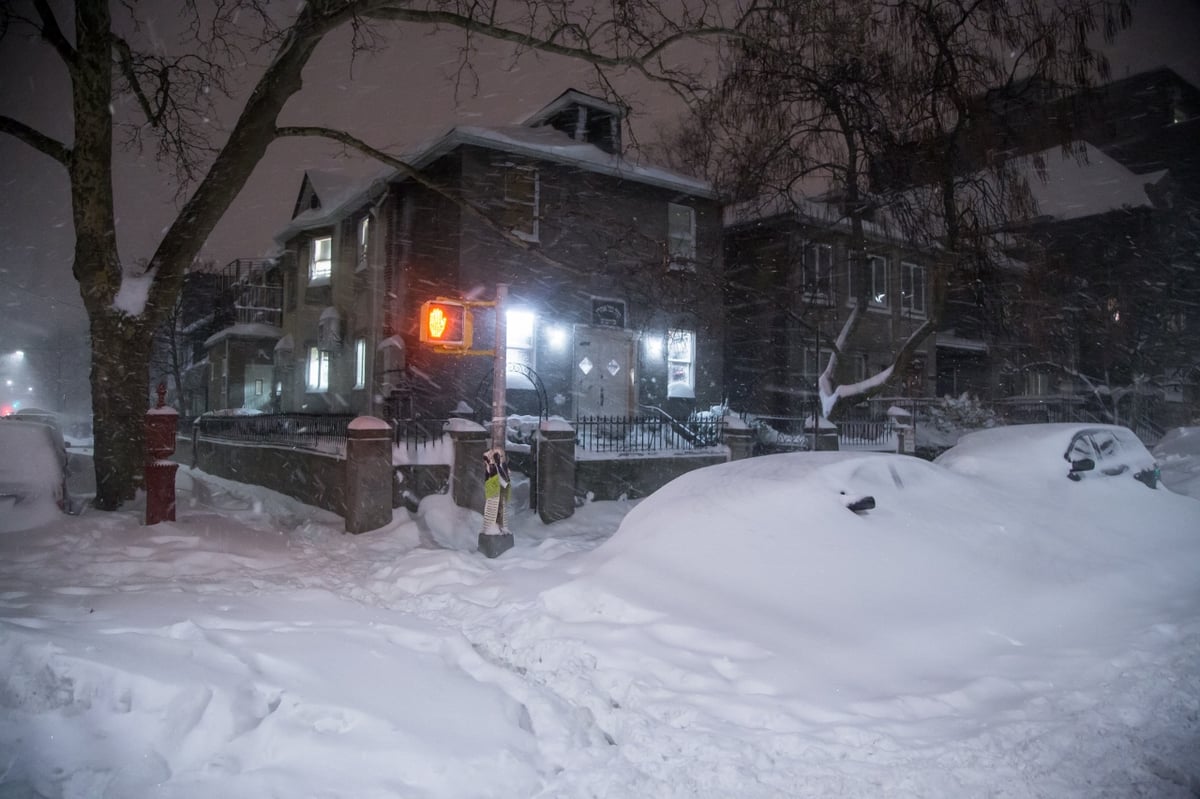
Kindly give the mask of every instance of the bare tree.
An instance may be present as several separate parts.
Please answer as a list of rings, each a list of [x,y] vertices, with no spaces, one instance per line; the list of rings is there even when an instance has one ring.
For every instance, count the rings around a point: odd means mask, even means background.
[[[718,6],[699,0],[676,3],[668,16],[656,3],[633,0],[599,8],[566,0],[416,0],[308,0],[284,20],[263,0],[183,4],[187,25],[185,53],[172,56],[139,44],[143,26],[137,3],[74,0],[74,18],[65,25],[48,0],[30,0],[0,8],[0,40],[30,33],[59,57],[69,76],[74,129],[70,141],[59,140],[9,114],[0,115],[0,130],[61,163],[69,179],[75,234],[73,269],[89,319],[92,344],[91,380],[96,436],[97,508],[114,509],[134,494],[142,460],[141,412],[148,394],[148,365],[154,333],[177,299],[187,269],[270,145],[282,135],[339,135],[299,125],[283,132],[277,124],[281,111],[302,86],[302,71],[319,43],[333,31],[350,27],[356,49],[380,45],[372,20],[388,20],[415,26],[456,28],[463,33],[462,60],[467,70],[476,40],[483,37],[510,43],[518,51],[533,50],[587,61],[601,70],[627,70],[683,88],[692,78],[670,64],[671,46],[689,37],[715,35],[738,25],[722,23]],[[148,138],[175,168],[185,201],[144,269],[125,268],[116,245],[112,157],[114,141],[137,144]],[[230,64],[244,64],[248,52],[268,54],[266,65],[224,139],[210,137],[213,95],[226,93]],[[142,117],[126,127],[113,115],[114,98],[133,97]],[[147,282],[143,303],[118,301],[122,286],[132,279]]]
[[[721,79],[710,95],[695,106],[696,115],[682,141],[692,166],[702,165],[718,184],[756,211],[764,207],[812,212],[813,184],[819,183],[825,225],[845,225],[855,303],[834,339],[818,384],[824,415],[834,412],[841,399],[872,396],[903,372],[916,349],[940,325],[948,289],[957,277],[981,275],[980,266],[996,257],[1006,224],[1029,211],[1029,194],[1013,161],[980,162],[972,150],[986,134],[987,100],[1026,86],[1081,87],[1107,75],[1106,61],[1093,49],[1097,27],[1109,39],[1130,19],[1126,0],[1019,0],[1015,2],[960,0],[782,0],[757,7],[726,51]],[[932,298],[924,321],[896,344],[888,367],[858,383],[841,382],[840,361],[868,306],[869,281],[863,278],[866,222],[886,228],[908,244],[936,254],[930,277]],[[786,307],[795,324],[810,325],[805,308]],[[881,170],[904,166],[881,181]]]

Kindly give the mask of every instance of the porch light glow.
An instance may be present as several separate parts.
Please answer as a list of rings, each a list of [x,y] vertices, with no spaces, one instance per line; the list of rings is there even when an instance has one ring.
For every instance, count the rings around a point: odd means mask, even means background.
[[[569,336],[567,331],[564,327],[555,325],[547,328],[547,340],[550,347],[557,352],[565,349],[569,341]]]
[[[506,331],[508,347],[531,348],[533,343],[535,319],[535,315],[531,312],[526,310],[507,310],[506,315]]]
[[[648,335],[644,337],[643,344],[645,356],[649,359],[657,360],[662,359],[664,352],[664,340],[662,336],[656,335]]]

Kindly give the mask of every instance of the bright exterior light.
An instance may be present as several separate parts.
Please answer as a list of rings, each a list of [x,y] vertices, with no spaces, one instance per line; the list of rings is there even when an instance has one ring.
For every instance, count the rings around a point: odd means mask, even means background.
[[[563,327],[557,325],[550,327],[547,331],[547,339],[550,347],[556,351],[560,351],[566,348],[569,338],[567,330]]]
[[[508,348],[532,349],[535,323],[535,315],[530,311],[518,309],[506,311],[506,339]]]
[[[13,353],[14,357],[18,360],[23,360],[25,356],[24,352],[22,350],[18,350]]]
[[[35,389],[31,386],[28,387],[28,392],[33,392],[34,390]]]
[[[6,386],[10,387],[13,385],[13,381],[10,379],[5,380]]]
[[[643,346],[645,355],[649,359],[653,359],[657,360],[663,358],[664,346],[664,341],[661,336],[649,335],[644,338]]]

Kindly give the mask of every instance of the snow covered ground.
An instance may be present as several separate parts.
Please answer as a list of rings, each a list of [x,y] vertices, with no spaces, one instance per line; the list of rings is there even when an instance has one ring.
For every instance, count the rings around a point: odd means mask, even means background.
[[[886,455],[863,466],[836,462],[800,481],[809,454],[754,459],[691,473],[642,503],[596,502],[552,527],[525,511],[514,520],[518,546],[496,560],[435,544],[470,546],[480,517],[427,497],[416,520],[400,509],[391,527],[356,537],[342,534],[340,518],[270,492],[180,468],[178,522],[142,527],[138,510],[63,518],[48,526],[0,536],[0,797],[660,797],[1194,797],[1200,793],[1200,501],[1121,479],[1047,485],[1026,495],[911,459],[892,470]],[[838,503],[842,484],[875,493],[878,509],[857,516]]]

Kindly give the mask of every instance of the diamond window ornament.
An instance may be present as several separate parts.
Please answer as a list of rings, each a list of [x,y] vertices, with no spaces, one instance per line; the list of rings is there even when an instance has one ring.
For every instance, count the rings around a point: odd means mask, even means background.
[[[610,374],[615,377],[620,370],[622,366],[614,359],[607,364],[607,369]]]
[[[593,364],[589,358],[585,356],[579,363],[579,367],[583,374],[588,375],[593,368]]]

